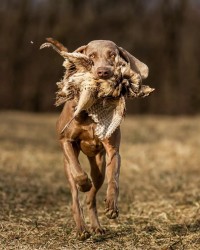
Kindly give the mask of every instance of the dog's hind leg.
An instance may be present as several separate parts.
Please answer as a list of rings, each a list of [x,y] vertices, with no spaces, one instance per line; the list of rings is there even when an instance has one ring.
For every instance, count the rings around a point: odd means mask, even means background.
[[[91,229],[93,233],[98,234],[103,234],[105,233],[103,228],[100,225],[98,218],[98,216],[96,204],[96,195],[98,191],[102,185],[104,181],[105,177],[105,153],[104,151],[100,153],[99,153],[94,157],[88,157],[90,163],[91,169],[91,174],[92,182],[93,182],[91,190],[87,193],[87,203],[89,215],[89,217],[91,225]]]
[[[76,224],[77,232],[77,236],[79,240],[85,240],[90,237],[90,234],[87,229],[86,225],[84,221],[83,212],[82,214],[82,209],[79,202],[78,191],[75,180],[74,179],[71,172],[68,160],[67,160],[65,156],[64,161],[64,167],[67,178],[68,179],[71,191],[72,199],[72,210],[74,219]]]

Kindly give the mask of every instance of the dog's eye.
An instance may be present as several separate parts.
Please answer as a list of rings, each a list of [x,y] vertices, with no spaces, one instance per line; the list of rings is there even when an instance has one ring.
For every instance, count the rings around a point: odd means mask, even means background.
[[[95,54],[90,54],[89,57],[90,59],[94,59],[95,58]]]
[[[110,58],[113,59],[117,56],[116,55],[114,52],[110,52],[109,55]]]

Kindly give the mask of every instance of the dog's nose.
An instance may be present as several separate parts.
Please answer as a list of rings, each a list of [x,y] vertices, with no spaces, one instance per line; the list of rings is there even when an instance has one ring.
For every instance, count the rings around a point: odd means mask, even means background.
[[[111,75],[111,70],[109,68],[105,67],[98,67],[97,70],[97,74],[99,78],[107,79],[107,78],[111,77],[112,73]]]

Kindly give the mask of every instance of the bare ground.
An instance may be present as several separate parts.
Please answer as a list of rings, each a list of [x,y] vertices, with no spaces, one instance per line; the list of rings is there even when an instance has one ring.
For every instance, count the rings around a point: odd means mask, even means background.
[[[65,178],[62,163],[62,154],[56,139],[54,128],[57,115],[40,115],[12,112],[0,112],[0,119],[0,249],[98,249],[173,250],[178,249],[191,250],[200,249],[200,121],[200,117],[157,117],[149,116],[126,118],[122,126],[122,142],[121,149],[122,163],[120,179],[120,194],[119,201],[120,217],[115,220],[108,220],[104,215],[104,199],[106,187],[106,183],[100,192],[98,198],[99,215],[102,225],[108,230],[104,237],[93,237],[84,242],[77,241],[75,237],[75,228],[71,212],[71,198],[69,188]],[[87,162],[82,155],[82,164],[87,167]],[[84,195],[81,199],[84,206]]]

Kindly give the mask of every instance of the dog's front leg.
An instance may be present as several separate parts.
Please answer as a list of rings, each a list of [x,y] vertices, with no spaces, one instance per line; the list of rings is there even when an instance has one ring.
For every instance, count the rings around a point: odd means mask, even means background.
[[[119,183],[120,163],[121,163],[119,151],[120,139],[120,129],[118,128],[112,135],[111,137],[102,141],[103,144],[106,151],[106,175],[108,183],[106,199],[105,201],[106,203],[106,207],[105,209],[106,215],[109,219],[113,219],[117,217],[119,212],[118,211],[117,202],[119,191]]]
[[[61,143],[65,157],[69,165],[70,170],[75,182],[77,185],[79,190],[83,192],[86,192],[90,190],[92,186],[92,184],[88,176],[82,168],[78,160],[79,149],[78,148],[76,143],[71,142],[66,139],[62,139],[61,142]]]
[[[72,198],[72,209],[73,215],[76,225],[78,238],[81,240],[84,240],[91,236],[90,235],[85,224],[82,209],[80,205],[78,193],[78,188],[82,191],[86,191],[90,190],[91,186],[91,182],[86,174],[81,167],[78,158],[80,150],[77,144],[72,142],[71,142],[65,138],[64,137],[61,141],[62,149],[63,147],[64,157],[64,167],[67,178],[70,186]]]
[[[90,235],[87,229],[85,224],[81,206],[80,206],[78,194],[78,190],[76,184],[72,175],[69,163],[66,157],[64,159],[64,166],[66,175],[69,182],[70,187],[71,191],[72,199],[72,210],[74,219],[76,224],[77,232],[78,239],[83,240],[84,240],[90,237]]]

